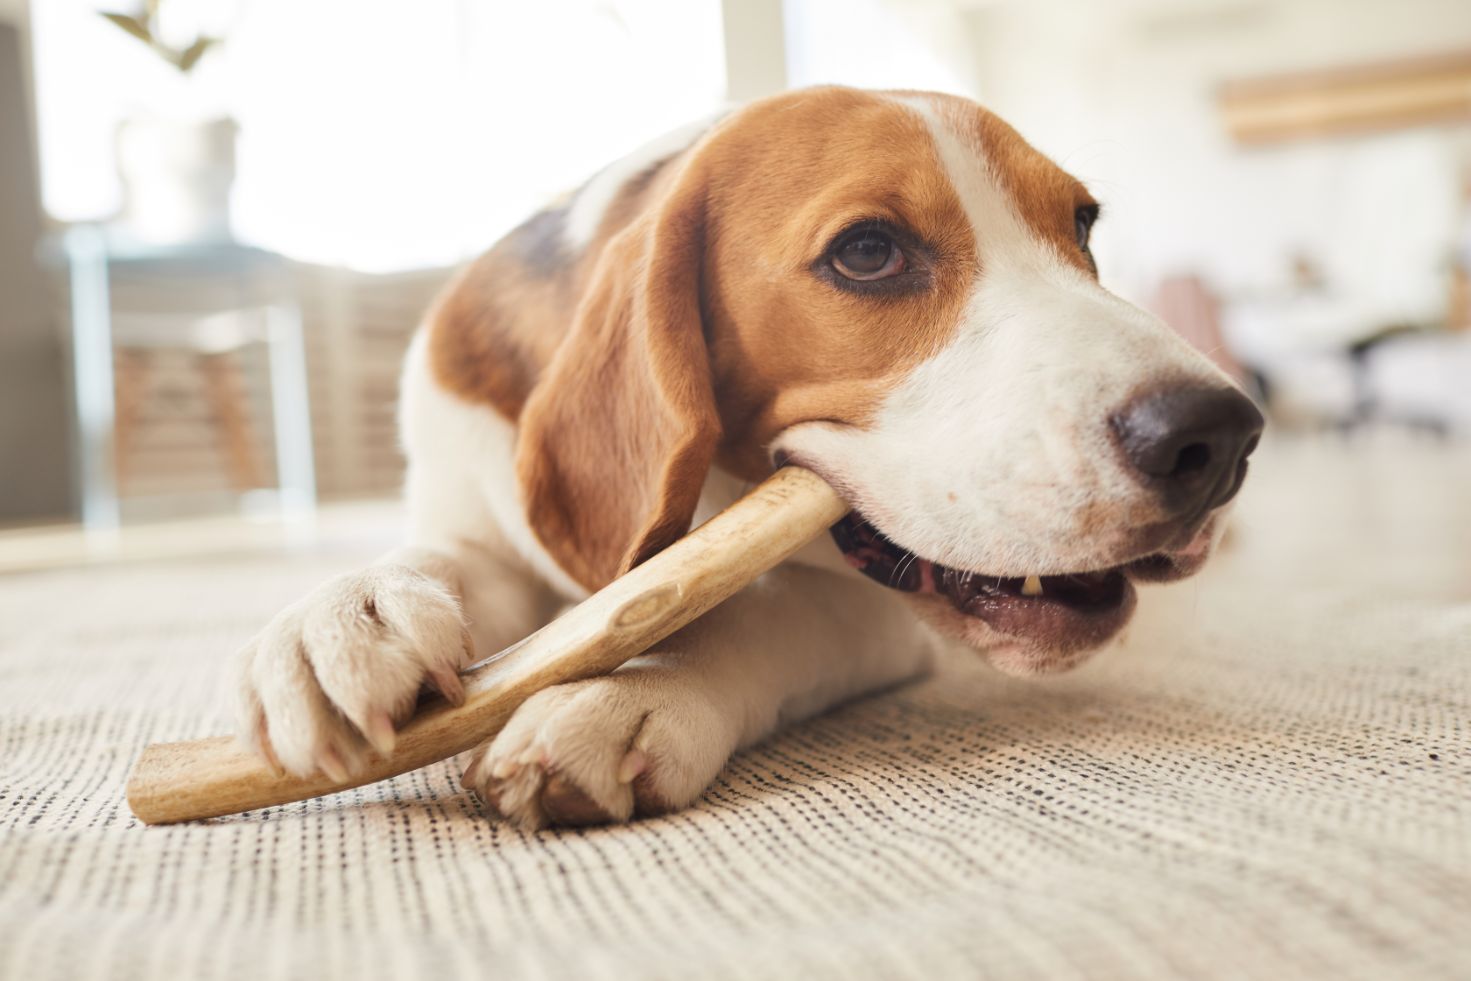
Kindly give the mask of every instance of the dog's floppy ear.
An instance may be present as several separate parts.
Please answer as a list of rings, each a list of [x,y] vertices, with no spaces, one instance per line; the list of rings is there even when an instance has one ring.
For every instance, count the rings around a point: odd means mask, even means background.
[[[686,170],[667,192],[604,247],[570,330],[528,400],[519,421],[516,467],[526,515],[539,541],[570,576],[589,589],[600,587],[686,533],[721,433],[701,313],[700,286],[705,218],[703,183]]]

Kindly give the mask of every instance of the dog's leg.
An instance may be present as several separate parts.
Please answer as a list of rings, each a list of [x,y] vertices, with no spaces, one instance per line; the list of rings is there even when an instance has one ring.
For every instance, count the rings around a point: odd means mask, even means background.
[[[464,781],[502,815],[529,829],[545,825],[601,823],[680,808],[696,800],[736,749],[768,736],[782,724],[815,714],[844,700],[912,678],[929,668],[931,641],[900,602],[868,583],[794,564],[780,568],[610,676],[546,689],[527,701],[498,736],[471,756]]]
[[[457,671],[475,658],[513,643],[543,625],[563,602],[514,546],[498,516],[514,510],[513,427],[487,408],[460,402],[439,391],[426,364],[422,331],[407,353],[401,404],[401,429],[409,460],[405,492],[410,546],[392,551],[370,567],[334,578],[282,612],[238,653],[229,686],[238,737],[299,776],[320,772],[336,778],[350,774],[370,749],[387,753],[394,743],[394,727],[411,713],[422,686],[431,685],[453,700],[460,694]]]

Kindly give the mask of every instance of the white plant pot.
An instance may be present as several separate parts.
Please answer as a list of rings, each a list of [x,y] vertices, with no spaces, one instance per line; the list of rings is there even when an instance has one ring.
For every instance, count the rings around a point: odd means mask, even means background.
[[[226,240],[230,237],[229,198],[235,175],[235,144],[238,127],[233,120],[184,121],[141,116],[121,123],[117,133],[117,164],[123,187],[122,224],[136,237],[149,243],[168,244]]]

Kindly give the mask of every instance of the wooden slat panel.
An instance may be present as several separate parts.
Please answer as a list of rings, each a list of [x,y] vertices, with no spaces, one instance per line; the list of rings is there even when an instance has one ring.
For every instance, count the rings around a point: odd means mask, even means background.
[[[1239,143],[1254,144],[1373,131],[1440,122],[1471,121],[1471,51],[1328,71],[1279,76],[1231,83],[1222,88],[1219,101],[1230,133]]]
[[[423,313],[452,270],[433,270],[384,276],[302,265],[296,268],[296,282],[301,302],[319,493],[326,499],[398,492],[404,465],[395,428],[398,382],[403,354]],[[208,379],[195,352],[164,347],[142,353],[143,387],[130,411],[123,493],[128,497],[214,492],[230,487],[230,472],[215,408],[209,397]],[[229,375],[239,389],[238,399],[249,422],[252,447],[268,486],[275,481],[268,365],[262,345],[249,345],[230,355]],[[188,285],[164,280],[129,283],[125,294],[117,297],[120,311],[208,306],[206,298],[186,296]],[[119,358],[137,371],[138,357]]]

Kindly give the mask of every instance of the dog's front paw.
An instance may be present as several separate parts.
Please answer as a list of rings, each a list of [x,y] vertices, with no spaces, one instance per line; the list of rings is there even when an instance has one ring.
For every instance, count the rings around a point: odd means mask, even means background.
[[[461,782],[503,817],[531,831],[549,825],[575,826],[611,822],[662,813],[689,805],[709,785],[736,747],[734,729],[713,700],[676,669],[625,668],[607,677],[558,686],[537,693],[519,708],[505,728],[490,743],[473,752]]]
[[[272,763],[300,777],[320,773],[344,781],[363,764],[369,747],[385,755],[393,750],[396,726],[412,713],[421,688],[429,684],[455,703],[464,697],[457,670],[474,659],[471,642],[455,598],[440,585],[407,566],[383,565],[334,578],[279,614],[237,654],[232,686],[237,736]]]

